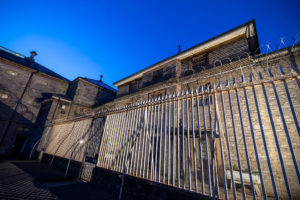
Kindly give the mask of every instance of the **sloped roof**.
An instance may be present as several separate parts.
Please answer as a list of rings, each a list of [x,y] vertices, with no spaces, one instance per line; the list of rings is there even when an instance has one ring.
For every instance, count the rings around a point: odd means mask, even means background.
[[[227,41],[231,40],[236,37],[242,36],[248,38],[257,35],[256,31],[256,27],[255,20],[252,20],[248,22],[228,31],[210,39],[203,42],[183,51],[165,59],[147,67],[139,71],[120,80],[112,84],[117,87],[118,87],[129,82],[142,77],[142,74],[158,68],[163,65],[176,59],[184,59],[190,56],[195,54],[226,42]],[[258,40],[257,42],[257,48],[258,46]]]
[[[53,77],[55,77],[64,81],[65,81],[69,82],[70,81],[66,78],[45,67],[37,63],[22,55],[7,49],[2,47],[0,47],[0,57],[4,58],[11,61],[15,62],[19,64],[27,67],[41,72]]]
[[[82,77],[78,77],[80,78],[96,85],[104,88],[114,92],[117,92],[117,90],[107,84],[102,81],[88,78]]]

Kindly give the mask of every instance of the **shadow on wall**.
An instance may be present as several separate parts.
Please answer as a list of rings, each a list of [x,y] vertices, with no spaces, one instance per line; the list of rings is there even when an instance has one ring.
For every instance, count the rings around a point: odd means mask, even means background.
[[[19,155],[25,141],[32,132],[33,124],[31,120],[33,113],[29,111],[27,107],[23,104],[19,104],[20,113],[16,112],[13,117],[14,119],[10,122],[13,115],[14,110],[10,107],[0,101],[0,111],[1,109],[0,116],[0,145],[1,153],[15,157]]]

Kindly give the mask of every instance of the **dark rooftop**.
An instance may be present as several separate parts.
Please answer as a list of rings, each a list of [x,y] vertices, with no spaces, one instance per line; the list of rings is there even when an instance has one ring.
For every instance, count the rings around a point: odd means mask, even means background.
[[[52,76],[62,80],[65,81],[69,82],[70,81],[66,78],[45,67],[35,62],[30,60],[29,58],[24,56],[20,54],[7,49],[0,46],[0,57],[4,58],[11,61],[15,62],[19,64],[27,67],[44,73],[50,76]]]
[[[94,84],[104,88],[110,90],[114,92],[117,92],[117,90],[103,82],[103,81],[93,79],[82,77],[77,77],[80,78]]]

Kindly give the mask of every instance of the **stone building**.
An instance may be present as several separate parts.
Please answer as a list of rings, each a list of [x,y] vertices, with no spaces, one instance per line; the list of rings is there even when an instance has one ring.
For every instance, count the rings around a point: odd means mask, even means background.
[[[299,80],[300,48],[298,44],[266,54],[260,54],[255,22],[251,21],[238,27],[157,63],[113,84],[118,88],[116,100],[93,108],[88,114],[55,121],[46,125],[38,150],[43,161],[62,168],[69,174],[79,176],[83,179],[90,180],[93,174],[108,174],[115,175],[125,174],[135,178],[139,181],[145,180],[166,185],[170,188],[177,188],[212,197],[240,199],[253,196],[257,198],[297,198],[300,194],[299,154],[300,134],[299,122],[300,114],[300,84]]]
[[[90,111],[92,107],[105,103],[114,99],[116,91],[102,81],[79,77],[72,82],[60,75],[41,65],[34,61],[34,57],[38,54],[35,52],[31,52],[31,56],[27,57],[7,49],[1,47],[0,50],[0,155],[6,155],[10,153],[17,156],[20,152],[29,151],[34,143],[40,135],[45,125],[46,119],[55,119],[81,115]]]

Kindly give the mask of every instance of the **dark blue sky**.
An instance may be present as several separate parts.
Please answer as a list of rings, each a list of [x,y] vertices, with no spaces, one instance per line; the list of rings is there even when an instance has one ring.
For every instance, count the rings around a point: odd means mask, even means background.
[[[252,19],[256,20],[259,41],[261,45],[271,42],[271,49],[275,50],[280,41],[280,37],[285,37],[286,44],[292,44],[292,39],[300,30],[300,1],[231,1],[219,1],[157,0],[95,1],[83,0],[76,2],[75,0],[71,1],[54,0],[48,1],[35,1],[23,0],[19,1],[1,0],[0,5],[1,10],[0,15],[1,22],[0,45],[28,56],[31,50],[37,51],[38,55],[36,59],[39,63],[57,72],[71,80],[80,76],[98,79],[100,74],[104,74],[104,81],[110,84],[161,60],[177,53],[179,44],[181,44],[182,50],[186,49],[246,22]]]

